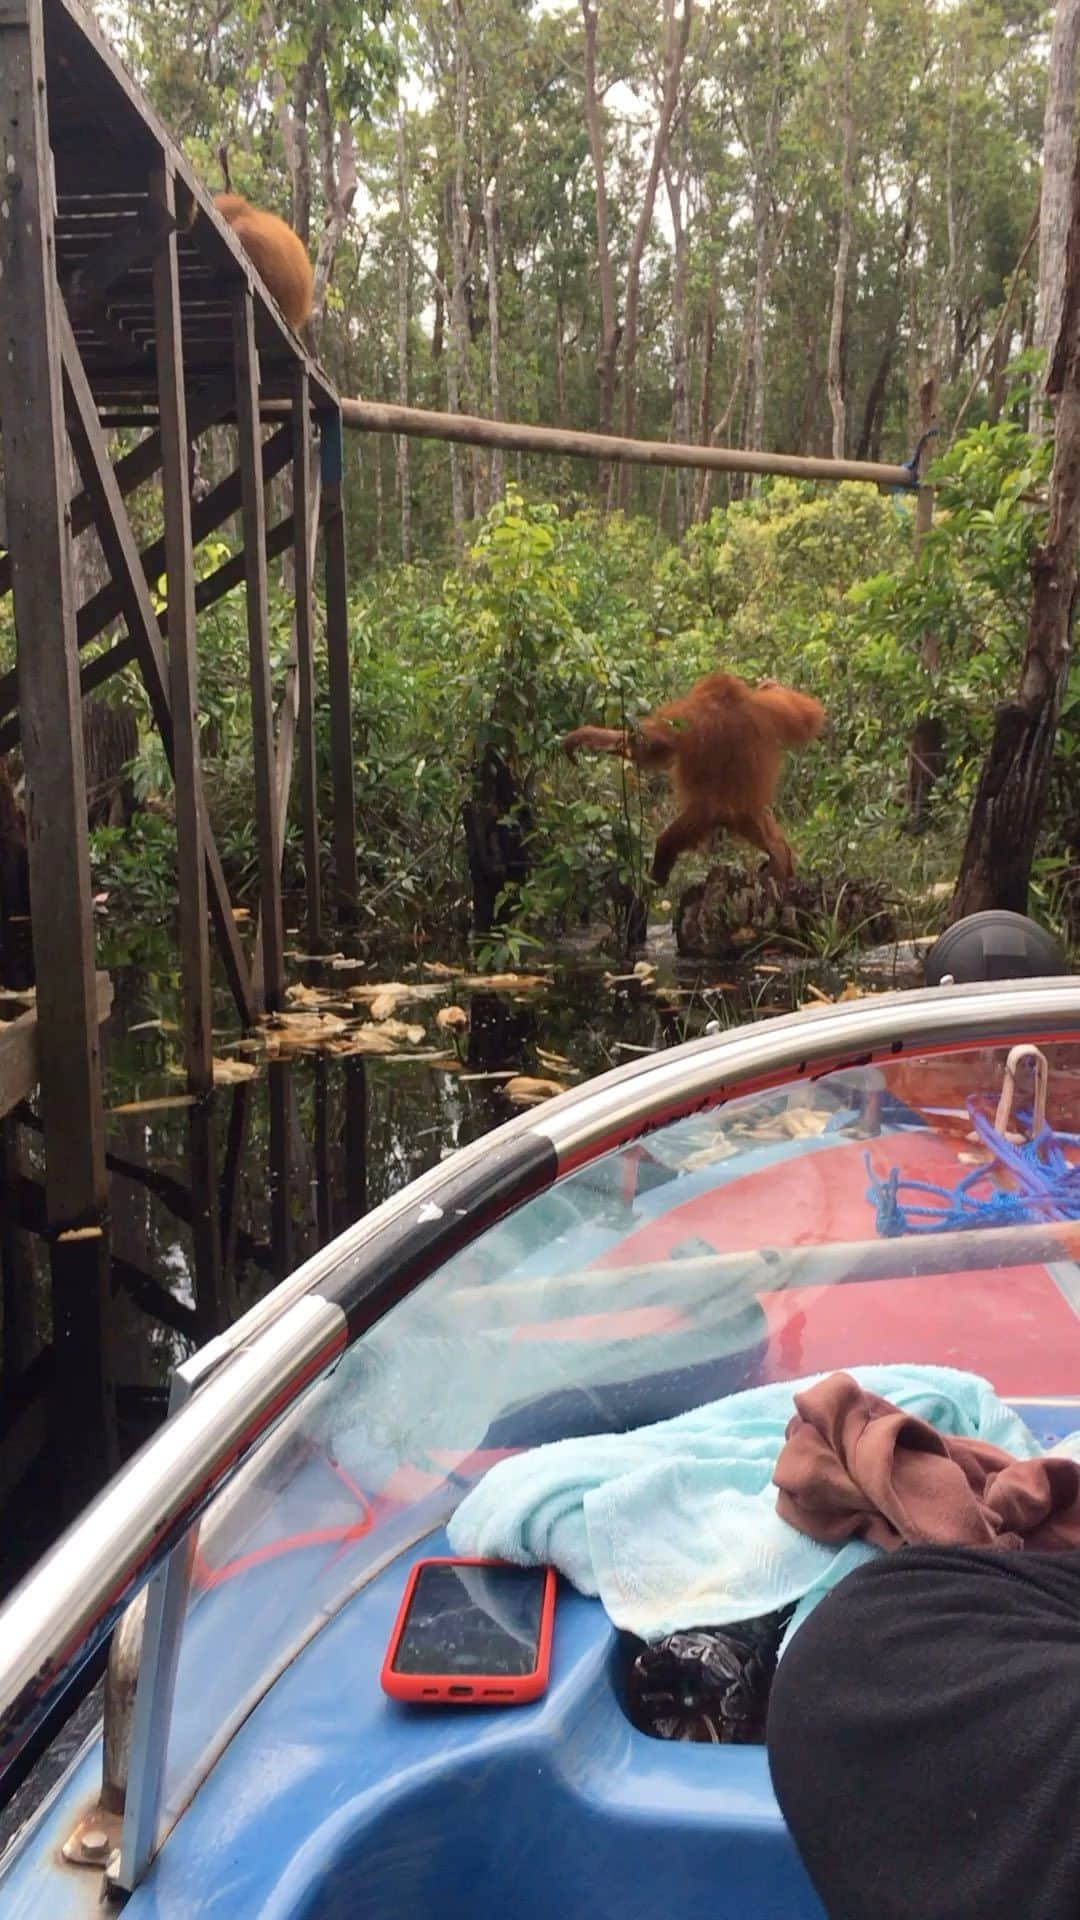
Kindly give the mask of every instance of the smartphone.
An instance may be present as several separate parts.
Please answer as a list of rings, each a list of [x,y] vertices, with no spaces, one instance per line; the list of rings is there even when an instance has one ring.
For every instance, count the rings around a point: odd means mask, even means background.
[[[386,1694],[409,1703],[508,1705],[536,1700],[548,1683],[556,1582],[554,1568],[522,1567],[485,1559],[433,1558],[418,1562],[411,1570],[382,1668],[381,1683]]]

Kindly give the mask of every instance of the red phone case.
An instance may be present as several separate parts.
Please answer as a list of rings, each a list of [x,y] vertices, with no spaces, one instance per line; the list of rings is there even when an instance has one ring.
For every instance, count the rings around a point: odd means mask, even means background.
[[[410,1703],[490,1706],[520,1704],[536,1700],[548,1685],[557,1575],[553,1567],[544,1568],[544,1585],[537,1642],[537,1663],[531,1674],[512,1676],[409,1674],[394,1672],[393,1665],[417,1582],[424,1568],[430,1565],[479,1566],[500,1566],[508,1563],[477,1556],[434,1556],[413,1564],[397,1614],[380,1677],[383,1690],[393,1698]]]

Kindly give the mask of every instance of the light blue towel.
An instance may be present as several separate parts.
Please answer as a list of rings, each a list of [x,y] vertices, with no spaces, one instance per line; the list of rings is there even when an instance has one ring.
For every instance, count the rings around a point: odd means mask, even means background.
[[[495,1557],[521,1564],[554,1564],[581,1593],[598,1596],[614,1624],[649,1642],[694,1626],[732,1624],[799,1603],[786,1638],[790,1638],[824,1592],[880,1550],[856,1541],[838,1549],[814,1542],[778,1517],[772,1475],[793,1410],[793,1395],[824,1376],[753,1388],[658,1424],[622,1434],[563,1440],[502,1461],[468,1494],[448,1525],[454,1553]],[[982,1378],[956,1370],[915,1365],[851,1367],[850,1372],[863,1386],[949,1435],[979,1437],[1025,1459],[1043,1452],[1033,1434]]]

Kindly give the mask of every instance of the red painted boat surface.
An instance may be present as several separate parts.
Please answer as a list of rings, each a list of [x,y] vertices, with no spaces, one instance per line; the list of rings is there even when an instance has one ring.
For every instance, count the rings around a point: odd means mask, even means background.
[[[989,1272],[954,1273],[826,1286],[803,1285],[758,1296],[768,1327],[768,1349],[760,1367],[760,1380],[782,1380],[857,1364],[902,1362],[954,1366],[986,1375],[1004,1397],[1057,1397],[1075,1394],[1080,1376],[1080,1318],[1046,1266],[1036,1265]],[[916,1131],[885,1134],[858,1146],[849,1139],[831,1147],[792,1153],[685,1202],[650,1220],[595,1262],[599,1268],[660,1262],[691,1239],[721,1252],[758,1251],[763,1247],[823,1246],[878,1238],[865,1158],[879,1180],[898,1167],[901,1176],[952,1188],[972,1168],[971,1149],[957,1137]]]

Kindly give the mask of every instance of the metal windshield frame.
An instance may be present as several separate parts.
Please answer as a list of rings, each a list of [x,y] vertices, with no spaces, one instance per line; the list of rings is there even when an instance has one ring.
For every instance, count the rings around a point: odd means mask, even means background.
[[[0,1798],[4,1773],[152,1574],[164,1572],[191,1524],[271,1426],[339,1354],[463,1245],[573,1169],[680,1117],[793,1078],[814,1079],[843,1066],[1014,1040],[1066,1040],[1080,1038],[1080,977],[877,994],[736,1028],[622,1066],[496,1129],[413,1182],[330,1243],[179,1369],[168,1419],[0,1607]],[[139,1771],[159,1774],[170,1722],[167,1705],[139,1747]],[[154,1636],[158,1660],[176,1656]]]

